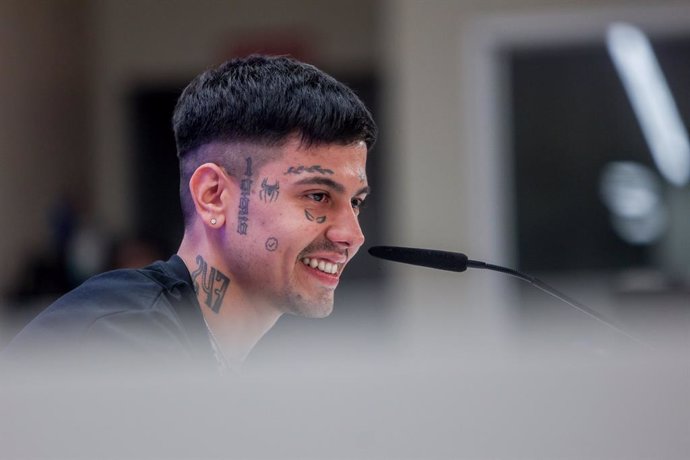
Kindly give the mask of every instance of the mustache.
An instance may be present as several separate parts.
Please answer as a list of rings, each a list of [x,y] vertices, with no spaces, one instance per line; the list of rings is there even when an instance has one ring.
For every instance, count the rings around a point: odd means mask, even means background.
[[[336,244],[329,240],[321,240],[310,243],[301,253],[300,257],[303,257],[311,253],[321,251],[331,252],[339,254],[344,256],[349,259],[349,253],[347,248],[342,249]]]

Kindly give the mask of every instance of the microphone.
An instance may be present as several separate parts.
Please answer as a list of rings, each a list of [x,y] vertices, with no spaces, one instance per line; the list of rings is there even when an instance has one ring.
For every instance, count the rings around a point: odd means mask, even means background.
[[[450,271],[461,272],[465,271],[468,266],[468,258],[465,254],[444,251],[425,249],[385,246],[375,246],[368,249],[372,256],[384,259],[398,262]]]
[[[465,254],[437,250],[390,246],[375,246],[368,249],[369,254],[375,257],[387,260],[449,271],[462,272],[468,268],[485,269],[510,275],[528,282],[537,288],[547,293],[632,340],[648,348],[652,348],[649,344],[634,336],[618,326],[611,320],[590,308],[560,292],[537,278],[509,268],[469,259]]]

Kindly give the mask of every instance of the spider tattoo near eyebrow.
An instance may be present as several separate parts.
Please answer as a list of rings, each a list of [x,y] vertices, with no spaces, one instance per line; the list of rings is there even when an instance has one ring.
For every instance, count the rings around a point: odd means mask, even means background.
[[[296,167],[292,166],[288,168],[284,175],[293,174],[298,175],[304,172],[314,173],[318,173],[324,175],[333,175],[334,171],[330,169],[323,168],[319,165],[315,165],[307,167],[302,165]]]
[[[278,197],[279,193],[279,182],[276,180],[275,184],[268,184],[268,178],[263,178],[261,185],[261,190],[259,194],[261,200],[267,203],[276,201]]]
[[[323,216],[315,217],[310,213],[308,209],[305,209],[305,215],[308,221],[314,221],[320,224],[324,223],[326,220],[326,216]]]

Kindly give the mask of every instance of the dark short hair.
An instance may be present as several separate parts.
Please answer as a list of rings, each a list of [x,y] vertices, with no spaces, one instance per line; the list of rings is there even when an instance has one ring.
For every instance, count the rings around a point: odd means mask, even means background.
[[[185,89],[178,100],[173,117],[173,127],[179,157],[205,144],[216,141],[235,141],[269,145],[279,144],[293,134],[299,135],[305,144],[336,143],[345,145],[363,140],[370,150],[377,137],[377,128],[369,111],[351,89],[313,66],[288,57],[253,55],[245,58],[230,60],[197,76]]]
[[[288,57],[253,55],[245,58],[230,60],[197,76],[184,90],[178,100],[173,115],[173,126],[180,165],[180,197],[185,226],[189,224],[194,211],[194,205],[188,189],[188,183],[195,169],[204,162],[210,161],[219,163],[232,173],[232,158],[208,158],[198,154],[198,147],[214,142],[234,142],[255,144],[259,146],[278,146],[293,136],[298,135],[303,145],[324,144],[348,145],[363,140],[369,150],[375,144],[377,133],[377,127],[368,109],[351,89],[315,67]]]

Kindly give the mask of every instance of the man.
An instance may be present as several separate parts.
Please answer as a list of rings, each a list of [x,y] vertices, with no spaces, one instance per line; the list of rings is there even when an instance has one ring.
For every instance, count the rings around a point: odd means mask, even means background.
[[[80,362],[101,359],[103,351],[121,351],[138,363],[192,363],[237,369],[257,341],[286,313],[314,317],[326,317],[333,309],[333,295],[343,269],[365,241],[358,222],[359,209],[369,190],[365,170],[367,153],[375,141],[377,129],[367,109],[351,90],[312,66],[284,57],[251,57],[229,61],[194,78],[179,98],[173,118],[181,176],[180,196],[186,229],[177,255],[140,270],[120,270],[96,276],[57,301],[24,329],[4,352],[12,359],[29,350],[48,357],[47,351],[70,349],[69,356]]]

